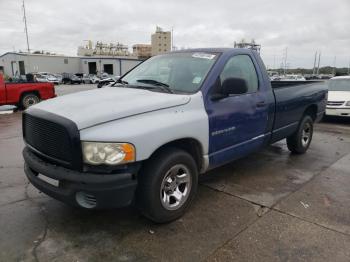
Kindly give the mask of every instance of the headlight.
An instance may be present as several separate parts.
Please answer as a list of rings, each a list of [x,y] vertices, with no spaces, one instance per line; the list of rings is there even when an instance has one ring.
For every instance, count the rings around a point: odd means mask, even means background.
[[[85,163],[93,165],[100,165],[102,164],[113,165],[135,161],[135,150],[134,146],[128,143],[114,143],[92,142],[82,142],[83,158]]]
[[[346,106],[350,106],[350,101],[347,101],[345,105]]]

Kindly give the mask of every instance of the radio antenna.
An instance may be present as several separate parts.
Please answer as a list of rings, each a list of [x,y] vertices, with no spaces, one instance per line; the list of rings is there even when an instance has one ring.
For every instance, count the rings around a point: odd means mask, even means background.
[[[27,49],[29,55],[30,52],[29,39],[28,35],[27,22],[26,16],[25,5],[24,0],[22,2],[23,14],[23,18],[25,26],[25,31],[27,43]]]

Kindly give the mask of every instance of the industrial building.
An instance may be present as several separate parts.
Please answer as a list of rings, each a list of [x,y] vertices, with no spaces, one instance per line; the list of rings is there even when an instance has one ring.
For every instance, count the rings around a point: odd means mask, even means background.
[[[6,76],[13,77],[23,75],[30,72],[40,72],[63,73],[83,73],[87,74],[106,73],[113,75],[122,75],[141,62],[142,60],[132,56],[128,57],[122,56],[118,57],[118,56],[113,57],[107,56],[88,56],[80,57],[57,55],[35,54],[21,53],[9,52],[0,56],[0,69]]]
[[[93,45],[93,41],[87,40],[87,45],[78,47],[78,56],[68,56],[52,54],[36,53],[9,52],[0,56],[0,70],[6,75],[10,77],[14,77],[34,72],[67,73],[79,73],[92,74],[107,73],[111,75],[122,75],[144,60],[152,56],[162,54],[171,51],[172,47],[171,41],[172,35],[170,31],[164,31],[157,25],[156,32],[151,35],[151,44],[137,44],[133,45],[133,53],[130,53],[128,46],[118,42],[108,44],[98,41]]]
[[[137,44],[133,45],[133,55],[141,59],[146,59],[152,56],[152,45],[148,44]]]
[[[135,57],[102,57],[95,56],[91,57],[80,57],[81,64],[80,65],[80,72],[90,74],[107,73],[111,75],[119,75],[119,76],[124,74],[137,65],[143,61]]]
[[[93,43],[91,40],[87,40],[87,45],[78,47],[78,56],[130,56],[131,54],[129,53],[128,46],[118,42],[116,43],[111,43],[107,44],[100,41],[97,41],[94,47],[93,48]]]

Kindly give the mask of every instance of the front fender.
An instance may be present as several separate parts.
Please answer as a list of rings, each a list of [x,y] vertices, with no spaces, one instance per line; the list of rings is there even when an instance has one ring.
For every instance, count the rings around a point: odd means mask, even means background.
[[[209,132],[208,117],[204,107],[202,93],[199,92],[191,96],[190,102],[184,105],[150,112],[129,117],[113,121],[81,130],[80,135],[82,141],[117,142],[125,142],[132,143],[136,149],[136,160],[141,161],[147,159],[161,146],[175,140],[186,138],[192,138],[198,141],[201,145],[204,155],[208,155]]]

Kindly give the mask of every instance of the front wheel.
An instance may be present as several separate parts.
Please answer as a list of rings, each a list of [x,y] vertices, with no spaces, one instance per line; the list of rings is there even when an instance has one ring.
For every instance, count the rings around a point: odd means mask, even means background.
[[[305,115],[301,121],[298,127],[298,129],[294,134],[287,138],[287,146],[288,148],[292,153],[301,154],[305,153],[309,147],[311,143],[313,134],[313,120],[310,116],[306,115]]]
[[[40,102],[40,99],[36,94],[32,93],[28,93],[30,94],[25,94],[22,98],[20,103],[21,107],[21,108],[26,109],[33,105],[34,105]]]
[[[198,173],[196,164],[191,155],[182,150],[174,148],[168,148],[159,152],[152,157],[145,165],[138,177],[139,182],[137,192],[137,204],[141,212],[148,218],[157,223],[163,223],[172,221],[182,216],[193,200],[197,190],[198,184]]]

